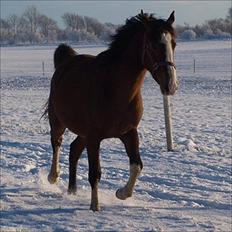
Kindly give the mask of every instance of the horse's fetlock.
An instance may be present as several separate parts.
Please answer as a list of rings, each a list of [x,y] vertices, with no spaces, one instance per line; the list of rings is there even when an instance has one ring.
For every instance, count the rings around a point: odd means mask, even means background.
[[[89,177],[88,179],[91,186],[93,188],[97,185],[100,180],[101,176],[101,171],[99,171],[95,173],[91,173],[90,172]]]
[[[100,211],[100,207],[98,203],[97,205],[95,204],[91,204],[90,206],[90,210],[94,211],[92,212]]]

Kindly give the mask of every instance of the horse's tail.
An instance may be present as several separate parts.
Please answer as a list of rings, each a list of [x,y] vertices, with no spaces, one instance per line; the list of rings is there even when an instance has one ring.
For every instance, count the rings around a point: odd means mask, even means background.
[[[70,59],[70,58],[75,56],[76,55],[78,54],[69,46],[65,44],[60,44],[55,51],[54,56],[54,66],[56,70],[61,64],[62,64],[66,61]]]
[[[61,65],[68,61],[71,58],[77,55],[77,54],[74,49],[73,49],[69,46],[65,44],[60,44],[55,51],[54,56],[54,66],[56,70],[60,65]],[[50,95],[47,101],[44,105],[44,111],[41,117],[42,118],[48,119],[48,114],[51,103],[51,97],[50,99],[51,94],[50,92]],[[49,91],[52,91],[53,80],[52,79],[51,86],[51,90]]]
[[[49,98],[44,105],[44,107],[43,105],[44,111],[40,119],[44,118],[46,121],[48,118],[49,104]]]

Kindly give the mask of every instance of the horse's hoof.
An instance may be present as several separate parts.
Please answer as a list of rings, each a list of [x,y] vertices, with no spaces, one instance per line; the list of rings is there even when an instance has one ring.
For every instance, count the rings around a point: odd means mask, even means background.
[[[126,198],[124,194],[123,195],[121,189],[118,189],[116,192],[116,197],[121,200],[125,200]]]
[[[127,198],[132,196],[132,194],[126,193],[124,188],[120,188],[122,189],[118,189],[116,192],[116,197],[121,200],[126,200]]]
[[[71,195],[76,195],[77,191],[77,188],[75,187],[69,187],[68,190],[68,194]]]
[[[90,208],[90,210],[94,211],[92,212],[100,211],[100,209],[99,205],[91,205]]]
[[[59,176],[56,176],[49,174],[47,178],[50,184],[54,184],[58,182],[59,180]]]

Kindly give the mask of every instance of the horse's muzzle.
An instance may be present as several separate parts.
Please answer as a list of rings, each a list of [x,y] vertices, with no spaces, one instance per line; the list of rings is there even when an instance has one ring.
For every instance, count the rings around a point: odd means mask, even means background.
[[[179,81],[177,79],[176,75],[176,71],[175,67],[171,66],[170,66],[168,67],[167,68],[167,74],[168,76],[166,78],[167,82],[163,88],[161,86],[161,90],[164,95],[174,95],[177,90],[179,85]]]

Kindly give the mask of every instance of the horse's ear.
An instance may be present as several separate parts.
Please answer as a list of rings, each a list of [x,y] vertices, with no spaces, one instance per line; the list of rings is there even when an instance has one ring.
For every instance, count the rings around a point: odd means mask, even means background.
[[[174,16],[175,12],[174,10],[170,15],[168,19],[167,18],[167,22],[171,25],[174,23],[175,19],[175,14]]]
[[[143,9],[141,9],[140,14],[141,16],[145,16],[144,11],[143,13]]]

